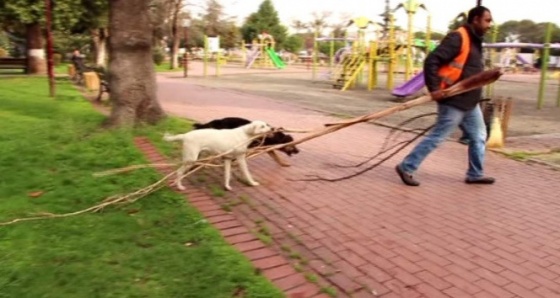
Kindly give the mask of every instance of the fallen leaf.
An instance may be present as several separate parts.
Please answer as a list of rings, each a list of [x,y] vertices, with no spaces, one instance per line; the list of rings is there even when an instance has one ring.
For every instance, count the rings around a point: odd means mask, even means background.
[[[28,193],[28,195],[29,197],[36,198],[42,195],[43,193],[44,195],[44,191],[34,191],[36,192],[32,192]]]

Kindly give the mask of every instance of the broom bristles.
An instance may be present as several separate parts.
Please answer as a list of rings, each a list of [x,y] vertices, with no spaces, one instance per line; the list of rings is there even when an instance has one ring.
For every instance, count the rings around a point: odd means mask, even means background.
[[[500,68],[484,71],[478,74],[463,80],[444,90],[443,91],[445,97],[453,96],[475,89],[480,88],[484,86],[492,83],[496,81],[500,78],[503,73]]]
[[[486,146],[489,148],[502,148],[504,145],[503,133],[501,125],[501,121],[499,117],[494,117],[492,121],[492,123],[490,133]]]
[[[479,88],[492,83],[499,79],[502,74],[503,74],[500,68],[485,71],[461,81],[454,85],[442,91],[444,96],[443,98],[457,95],[471,90]],[[334,123],[328,123],[324,125],[328,127],[337,125],[364,122],[369,121],[388,116],[394,113],[432,101],[431,95],[426,95],[415,99],[387,109],[381,111]]]

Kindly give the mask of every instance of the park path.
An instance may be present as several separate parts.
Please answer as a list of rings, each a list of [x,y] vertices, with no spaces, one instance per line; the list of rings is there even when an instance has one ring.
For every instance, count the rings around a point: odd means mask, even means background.
[[[374,170],[341,182],[311,182],[293,181],[314,174],[326,177],[338,177],[356,170],[351,168],[338,168],[332,164],[350,165],[363,160],[379,150],[389,130],[369,124],[359,124],[299,145],[301,152],[291,158],[285,157],[293,166],[286,168],[280,167],[265,155],[252,159],[249,165],[255,179],[262,184],[258,187],[248,187],[237,181],[231,183],[235,191],[203,201],[194,199],[192,203],[210,217],[217,215],[224,219],[212,221],[229,238],[240,225],[255,233],[256,237],[273,239],[273,245],[265,247],[249,235],[236,238],[235,243],[257,266],[270,272],[267,276],[289,293],[305,288],[301,297],[314,297],[318,290],[329,293],[335,292],[341,297],[560,297],[560,172],[536,165],[528,165],[488,152],[486,166],[487,174],[497,177],[497,183],[491,186],[467,185],[463,182],[467,162],[466,146],[448,141],[425,161],[417,177],[423,184],[416,188],[403,185],[393,167],[410,149],[406,149]],[[165,110],[171,114],[203,122],[221,117],[234,116],[264,120],[275,126],[303,129],[315,129],[339,119],[269,98],[190,84],[183,79],[160,76],[158,80],[158,97]],[[191,193],[213,193],[206,186],[210,184],[221,185],[222,172],[206,171],[207,180],[191,178]],[[285,257],[283,262],[278,261],[278,257],[260,253],[263,249],[274,250]],[[311,288],[300,275],[317,286]]]

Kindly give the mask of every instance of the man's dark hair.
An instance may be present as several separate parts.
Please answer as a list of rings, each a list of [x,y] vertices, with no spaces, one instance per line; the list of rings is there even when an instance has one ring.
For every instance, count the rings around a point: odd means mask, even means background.
[[[487,8],[483,6],[477,6],[473,8],[468,12],[467,21],[468,24],[472,24],[475,18],[478,17],[482,17],[485,12],[489,12],[491,11]]]

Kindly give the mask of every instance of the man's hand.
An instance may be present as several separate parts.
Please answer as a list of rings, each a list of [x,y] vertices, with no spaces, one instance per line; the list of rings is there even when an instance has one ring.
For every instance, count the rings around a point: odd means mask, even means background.
[[[437,101],[439,101],[445,97],[445,92],[444,94],[443,90],[438,90],[430,93],[432,100]]]

